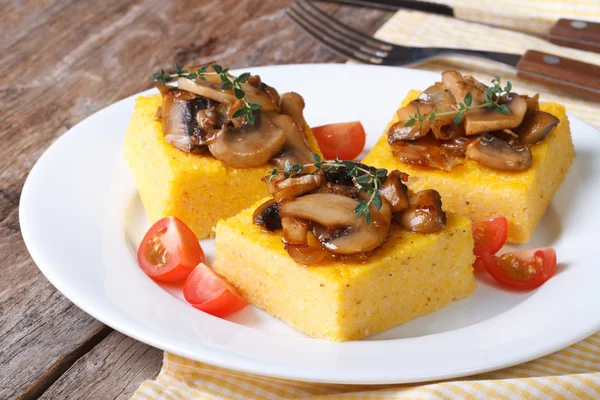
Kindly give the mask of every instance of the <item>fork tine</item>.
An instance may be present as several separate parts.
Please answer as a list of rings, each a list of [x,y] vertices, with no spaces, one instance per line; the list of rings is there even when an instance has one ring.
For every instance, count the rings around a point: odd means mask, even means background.
[[[363,52],[357,49],[349,49],[340,45],[340,43],[320,32],[318,28],[313,24],[311,20],[308,20],[294,8],[290,7],[286,11],[287,14],[297,26],[307,34],[333,51],[343,57],[351,59],[360,62],[365,62],[375,64],[382,64],[382,59]]]
[[[358,31],[343,23],[334,19],[311,2],[307,0],[300,0],[295,3],[296,4],[314,17],[318,19],[322,22],[328,24],[328,26],[343,35],[348,36],[360,41],[362,44],[376,48],[382,51],[391,51],[394,47],[392,44],[382,41]]]
[[[322,34],[332,36],[340,43],[368,54],[377,57],[386,57],[389,53],[381,50],[379,47],[372,46],[362,39],[356,39],[349,36],[349,34],[339,30],[333,23],[332,18],[327,14],[318,11],[316,7],[312,11],[303,7],[304,2],[296,2],[289,8],[291,8],[306,21],[312,25],[317,30],[325,31]],[[311,3],[305,3],[312,5]]]

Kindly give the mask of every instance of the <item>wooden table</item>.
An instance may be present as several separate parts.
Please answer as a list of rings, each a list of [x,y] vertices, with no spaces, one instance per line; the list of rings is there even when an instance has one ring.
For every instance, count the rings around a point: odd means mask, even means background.
[[[198,64],[214,60],[233,68],[274,64],[340,62],[346,61],[311,40],[294,26],[283,12],[291,2],[278,0],[198,0],[194,1],[122,0],[90,1],[60,0],[24,0],[17,2],[5,2],[0,11],[2,57],[0,61],[0,83],[2,111],[0,119],[0,338],[0,399],[40,397],[50,399],[82,398],[84,392],[89,399],[128,398],[142,381],[156,376],[161,366],[162,352],[118,333],[83,312],[61,295],[42,275],[29,256],[19,231],[18,207],[21,190],[26,177],[35,162],[52,142],[76,123],[113,102],[148,88],[152,85],[150,73],[162,67],[169,68],[174,60],[183,65]],[[372,33],[392,14],[385,11],[329,4],[320,5],[342,21]]]

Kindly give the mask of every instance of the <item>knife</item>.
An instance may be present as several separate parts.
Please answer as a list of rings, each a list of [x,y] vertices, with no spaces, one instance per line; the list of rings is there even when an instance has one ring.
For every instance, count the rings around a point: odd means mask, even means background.
[[[521,32],[531,35],[544,38],[557,45],[600,53],[600,23],[596,23],[588,21],[567,19],[561,18],[551,27],[547,35],[544,35],[536,32],[522,31]],[[323,0],[329,2],[371,7],[394,11],[403,8],[452,17],[456,17],[453,8],[442,4],[432,3],[423,1],[405,0]],[[507,29],[506,27],[483,23],[486,25]],[[466,20],[469,22],[481,23],[476,21]]]

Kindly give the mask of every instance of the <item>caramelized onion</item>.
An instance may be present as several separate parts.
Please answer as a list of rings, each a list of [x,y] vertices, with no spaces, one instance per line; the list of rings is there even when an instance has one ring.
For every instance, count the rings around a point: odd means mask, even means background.
[[[413,232],[422,233],[432,233],[441,231],[446,226],[446,215],[442,208],[442,204],[441,197],[437,191],[431,189],[418,192],[410,196],[410,205],[406,210],[394,217],[404,228]]]
[[[282,217],[281,222],[283,233],[282,241],[287,244],[296,245],[308,245],[307,235],[309,231],[310,227],[309,222],[301,219],[290,217]]]
[[[417,115],[417,110],[423,115],[433,112],[433,106],[415,101],[413,101],[396,111],[399,119],[399,120],[390,126],[387,133],[388,137],[388,142],[392,143],[399,140],[414,140],[424,136],[430,131],[430,124],[428,120],[414,123],[412,126],[405,126],[408,120]]]
[[[269,190],[274,197],[278,200],[285,197],[296,197],[312,191],[318,189],[321,185],[323,181],[323,176],[318,174],[311,175],[310,173],[306,175],[296,176],[281,180],[273,180],[268,186]]]
[[[395,157],[407,164],[422,167],[430,167],[443,170],[449,172],[454,168],[463,163],[461,159],[442,153],[440,146],[440,142],[433,138],[426,137],[414,142],[397,142],[392,144],[392,151]]]

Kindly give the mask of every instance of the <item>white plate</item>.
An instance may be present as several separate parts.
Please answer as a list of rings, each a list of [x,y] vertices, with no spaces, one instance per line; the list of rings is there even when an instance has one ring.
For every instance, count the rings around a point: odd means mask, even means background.
[[[456,377],[497,369],[531,360],[572,344],[600,329],[600,271],[595,253],[600,217],[597,208],[600,190],[600,132],[575,117],[570,117],[577,158],[528,247],[551,246],[556,249],[560,264],[556,275],[538,290],[524,293],[504,290],[488,280],[480,281],[474,294],[443,309],[361,341],[336,343],[312,339],[252,306],[225,321],[197,311],[183,301],[179,288],[159,286],[142,272],[135,262],[136,248],[148,225],[133,179],[123,159],[123,137],[134,108],[134,95],[110,106],[73,127],[46,151],[32,170],[23,189],[20,207],[21,228],[29,251],[44,275],[70,300],[96,318],[119,331],[148,344],[193,359],[236,370],[291,379],[358,384],[404,383]],[[361,119],[368,133],[367,148],[373,145],[406,92],[412,88],[424,88],[439,78],[439,74],[400,68],[329,64],[325,65],[297,65],[248,68],[282,92],[293,90],[302,94],[307,102],[306,118],[312,125]],[[201,242],[212,262],[212,240]]]

